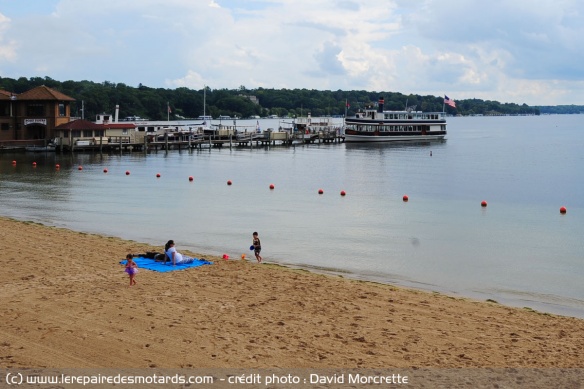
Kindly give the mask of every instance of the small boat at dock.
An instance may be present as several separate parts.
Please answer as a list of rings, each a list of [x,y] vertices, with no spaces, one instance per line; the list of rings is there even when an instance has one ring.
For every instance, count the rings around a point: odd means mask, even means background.
[[[30,152],[55,152],[56,150],[56,145],[52,144],[48,144],[44,146],[35,145],[29,146],[25,146],[25,151]]]

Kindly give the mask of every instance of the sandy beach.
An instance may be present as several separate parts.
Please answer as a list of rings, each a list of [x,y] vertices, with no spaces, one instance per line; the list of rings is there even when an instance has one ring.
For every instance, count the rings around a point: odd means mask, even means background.
[[[162,250],[163,241],[156,247],[142,243],[0,218],[0,239],[2,246],[0,281],[1,316],[0,329],[0,366],[4,368],[44,367],[59,368],[273,368],[330,368],[433,367],[448,368],[479,367],[584,368],[584,320],[558,316],[486,302],[312,273],[269,264],[258,265],[254,260],[241,261],[237,252],[228,261],[198,253],[186,253],[213,261],[213,265],[167,273],[159,273],[142,269],[137,276],[138,285],[128,288],[128,278],[119,262],[126,254]]]

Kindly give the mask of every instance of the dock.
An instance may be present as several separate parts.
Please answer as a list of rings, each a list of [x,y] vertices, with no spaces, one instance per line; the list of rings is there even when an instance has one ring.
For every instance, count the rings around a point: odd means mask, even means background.
[[[148,150],[190,149],[208,147],[213,148],[218,148],[226,146],[230,148],[277,146],[292,146],[300,144],[306,144],[344,142],[344,137],[337,131],[319,131],[312,133],[296,133],[289,131],[274,131],[268,130],[261,133],[252,132],[202,133],[186,133],[180,134],[174,133],[168,133],[163,136],[151,137],[145,142],[145,148]]]

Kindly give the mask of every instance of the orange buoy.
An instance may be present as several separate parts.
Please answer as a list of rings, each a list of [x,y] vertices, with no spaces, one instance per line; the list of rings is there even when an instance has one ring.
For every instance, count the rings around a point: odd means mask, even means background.
[[[160,173],[157,173],[156,176],[158,178],[160,178],[161,177]]]
[[[128,171],[125,172],[126,175],[130,175],[130,172]]]
[[[567,212],[567,208],[565,206],[561,206],[563,207],[560,207],[560,212],[561,214],[565,214]]]
[[[232,181],[230,180],[228,180],[227,183],[227,185],[232,185]]]
[[[345,196],[346,194],[346,193],[343,189],[340,193],[341,196]]]
[[[106,169],[105,167],[103,170],[104,173],[107,173],[108,171],[107,167]]]
[[[274,184],[270,184],[269,187],[272,191],[275,187]]]
[[[409,197],[406,195],[403,195],[402,199],[405,203],[406,202],[409,200]]]
[[[194,180],[193,176],[189,176],[188,180],[192,182]]]
[[[82,166],[78,166],[78,170],[82,170],[83,169]]]
[[[323,189],[319,189],[318,191],[319,192],[317,193],[322,195],[324,193]]]
[[[487,203],[484,199],[481,203],[482,208],[483,207],[486,207],[487,205]]]

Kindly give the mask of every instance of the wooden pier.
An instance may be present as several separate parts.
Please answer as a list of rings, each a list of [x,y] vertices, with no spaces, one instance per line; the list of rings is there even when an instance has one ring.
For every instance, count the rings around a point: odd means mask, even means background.
[[[326,132],[320,131],[313,133],[294,133],[286,131],[271,131],[269,130],[261,133],[250,132],[222,134],[184,133],[164,134],[163,138],[151,136],[145,142],[144,146],[146,150],[195,149],[193,148],[213,147],[217,148],[226,146],[230,148],[237,147],[252,147],[274,146],[278,145],[285,146],[291,146],[299,144],[305,144],[343,142],[345,137],[335,131]]]
[[[291,146],[315,144],[338,143],[344,142],[344,137],[338,130],[324,131],[274,131],[270,129],[260,133],[254,131],[250,132],[240,132],[228,130],[217,131],[177,132],[171,132],[163,134],[151,134],[126,136],[104,137],[88,139],[75,139],[65,143],[61,137],[55,151],[62,152],[76,152],[80,151],[101,152],[155,151],[176,149],[217,148],[227,147],[232,148],[256,148],[276,146]]]

